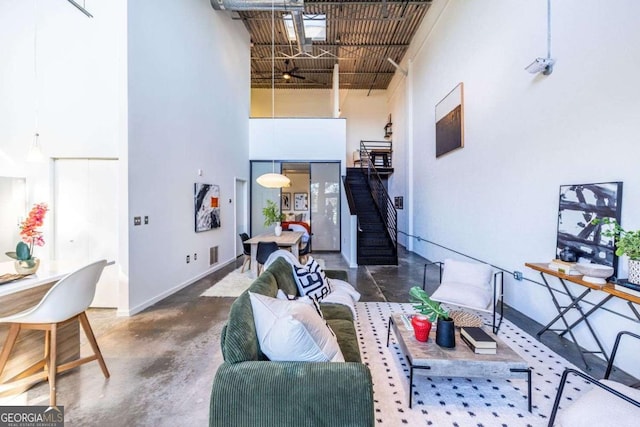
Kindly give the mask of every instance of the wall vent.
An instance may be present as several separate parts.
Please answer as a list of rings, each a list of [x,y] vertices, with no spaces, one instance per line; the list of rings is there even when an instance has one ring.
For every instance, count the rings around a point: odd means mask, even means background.
[[[214,246],[216,247],[211,247],[210,250],[209,265],[211,266],[218,263],[218,246]]]

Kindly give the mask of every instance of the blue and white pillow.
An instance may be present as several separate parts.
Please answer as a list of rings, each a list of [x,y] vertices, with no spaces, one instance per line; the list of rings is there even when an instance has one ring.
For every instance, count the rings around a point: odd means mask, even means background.
[[[310,256],[305,266],[293,268],[293,272],[300,295],[303,296],[307,295],[317,301],[320,301],[332,292],[332,290],[329,281],[317,262]]]

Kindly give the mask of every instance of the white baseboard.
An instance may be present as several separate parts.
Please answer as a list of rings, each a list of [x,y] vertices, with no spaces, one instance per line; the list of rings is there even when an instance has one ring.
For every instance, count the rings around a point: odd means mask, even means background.
[[[152,298],[151,298],[136,306],[131,308],[122,310],[118,309],[116,313],[117,317],[130,317],[141,312],[142,311],[167,297],[192,284],[208,275],[229,265],[235,262],[237,258],[233,258],[223,263],[219,264],[208,270],[171,288]]]

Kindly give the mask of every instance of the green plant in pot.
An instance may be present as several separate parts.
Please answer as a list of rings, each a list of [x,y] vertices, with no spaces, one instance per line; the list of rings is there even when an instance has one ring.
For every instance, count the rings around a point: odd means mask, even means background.
[[[607,237],[613,237],[616,248],[615,252],[617,256],[621,256],[625,255],[629,257],[628,266],[629,282],[637,284],[640,284],[640,230],[632,231],[625,231],[615,219],[607,218],[598,218],[591,221],[592,225],[611,225],[612,227],[601,231],[601,235]]]
[[[437,321],[436,332],[436,342],[439,346],[444,347],[451,348],[455,347],[455,326],[453,320],[449,317],[449,313],[443,308],[439,302],[432,300],[428,294],[420,287],[414,286],[409,290],[410,301],[415,304],[412,306],[420,313],[428,317],[431,322]]]
[[[267,200],[265,207],[261,210],[265,219],[264,224],[265,227],[269,227],[273,224],[277,224],[274,231],[277,237],[281,234],[282,230],[281,224],[279,223],[285,219],[285,215],[280,212],[280,208],[276,203],[271,200]]]

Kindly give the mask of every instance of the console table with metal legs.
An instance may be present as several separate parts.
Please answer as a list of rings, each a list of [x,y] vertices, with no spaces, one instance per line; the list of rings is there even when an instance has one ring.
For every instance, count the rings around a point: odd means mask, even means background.
[[[558,332],[561,337],[568,333],[579,351],[586,368],[590,369],[588,364],[585,358],[585,354],[602,354],[606,361],[610,360],[604,348],[604,347],[598,338],[593,327],[588,319],[590,315],[611,299],[614,295],[608,294],[598,302],[594,304],[592,308],[585,312],[580,303],[588,295],[594,290],[598,291],[602,290],[604,285],[596,284],[584,281],[581,276],[573,276],[564,274],[548,268],[548,264],[542,263],[525,263],[526,266],[539,272],[543,282],[550,294],[553,303],[558,313],[547,325],[536,334],[538,338],[544,333],[548,331]],[[579,344],[572,330],[583,321],[585,323],[599,350],[592,351],[584,350]],[[551,276],[557,278],[563,289],[571,302],[567,305],[562,306],[555,293],[562,292],[555,289],[550,285],[547,276]],[[574,294],[566,283],[569,282],[587,288],[578,295]],[[578,319],[570,324],[565,315],[571,311],[575,311],[579,315]],[[552,329],[553,325],[561,320],[565,328],[557,329]]]

